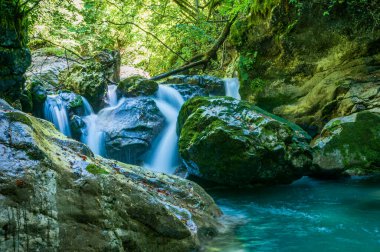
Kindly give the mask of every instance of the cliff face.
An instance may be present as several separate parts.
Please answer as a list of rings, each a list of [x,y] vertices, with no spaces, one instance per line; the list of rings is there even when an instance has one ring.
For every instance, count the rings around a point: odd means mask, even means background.
[[[299,124],[311,133],[319,132],[325,123],[333,118],[346,115],[380,106],[380,97],[379,92],[380,78],[380,6],[374,1],[357,1],[347,0],[336,3],[327,0],[297,1],[280,0],[271,2],[271,8],[258,12],[253,9],[250,15],[234,24],[231,34],[231,40],[239,52],[237,65],[241,86],[241,93],[244,98],[254,102],[259,106]]]
[[[14,1],[2,0],[0,2],[0,97],[5,99],[15,105],[20,106],[20,101],[27,100],[22,94],[21,91],[25,81],[24,74],[31,62],[31,56],[29,51],[26,47],[27,30],[26,21],[22,14],[14,3]]]

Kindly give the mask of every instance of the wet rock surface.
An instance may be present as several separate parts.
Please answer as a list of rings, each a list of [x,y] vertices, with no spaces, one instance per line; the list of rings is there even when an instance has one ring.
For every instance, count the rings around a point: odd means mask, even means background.
[[[184,92],[185,95],[189,95],[189,92],[185,90],[193,86],[197,86],[197,92],[201,92],[207,95],[221,96],[225,95],[225,90],[224,81],[221,79],[216,77],[204,75],[177,75],[169,77],[165,80],[164,84],[171,84],[186,85],[182,88],[178,86],[171,85],[180,91]]]
[[[312,160],[311,151],[309,147],[310,136],[295,124],[273,115],[251,104],[231,98],[212,98],[196,97],[186,102],[179,113],[178,124],[180,133],[179,148],[181,156],[190,174],[197,177],[224,185],[275,184],[289,183],[308,173]]]
[[[156,105],[153,99],[145,97],[139,97],[137,98],[122,98],[117,108],[102,110],[99,115],[99,121],[104,124],[103,129],[105,133],[105,141],[107,156],[127,163],[138,164],[143,161],[143,156],[150,148],[153,141],[158,135],[164,126],[165,119]],[[109,123],[109,118],[112,118],[112,124]]]
[[[220,211],[209,196],[195,183],[172,176],[152,173],[139,167],[97,157],[83,144],[67,138],[58,132],[51,123],[28,115],[16,110],[10,110],[8,105],[0,100],[0,187],[0,222],[1,226],[0,251],[39,251],[43,250],[54,251],[191,251],[199,250],[201,241],[216,234],[217,223],[215,218],[220,215]]]

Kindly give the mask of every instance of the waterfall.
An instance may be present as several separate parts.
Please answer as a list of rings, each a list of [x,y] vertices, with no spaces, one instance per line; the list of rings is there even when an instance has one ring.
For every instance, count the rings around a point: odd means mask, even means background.
[[[226,78],[225,80],[224,78],[225,88],[226,96],[232,97],[236,99],[241,100],[241,97],[239,93],[239,82],[238,78]]]
[[[87,116],[93,114],[94,114],[93,108],[92,107],[89,102],[88,102],[86,98],[82,97],[82,101],[84,110],[84,115]]]
[[[95,154],[104,156],[106,154],[105,147],[105,138],[104,133],[99,127],[98,121],[98,117],[96,114],[92,113],[91,114],[84,117],[82,118],[86,125],[86,129],[85,132],[83,132],[82,136],[81,141],[87,145]]]
[[[113,107],[118,105],[118,101],[116,91],[117,85],[109,85],[107,93],[107,101],[110,107],[105,108],[97,114],[95,114],[91,106],[87,100],[83,97],[82,97],[85,114],[85,117],[83,117],[83,121],[85,122],[86,126],[86,130],[82,134],[81,141],[90,147],[90,148],[94,153],[102,156],[106,156],[105,141],[105,134],[101,127],[102,123],[100,118],[99,120],[99,115],[101,115],[103,111],[108,110]]]
[[[63,103],[60,96],[56,95],[48,95],[46,100],[44,104],[44,118],[48,120],[54,124],[57,129],[65,135],[69,137],[71,136],[71,133],[69,123],[68,114],[66,108]]]
[[[167,126],[153,144],[152,151],[145,161],[145,167],[151,170],[172,174],[178,165],[178,137],[176,131],[177,118],[181,107],[184,102],[184,100],[180,94],[174,88],[163,85],[160,85],[157,93],[157,97],[155,100],[157,106],[165,117]]]
[[[118,104],[117,93],[116,94],[117,85],[110,85],[108,86],[107,95],[107,101],[110,106],[116,106]]]

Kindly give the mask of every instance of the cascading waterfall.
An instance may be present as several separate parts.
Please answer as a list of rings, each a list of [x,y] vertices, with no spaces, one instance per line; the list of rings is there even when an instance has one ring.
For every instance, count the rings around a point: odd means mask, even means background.
[[[118,103],[117,95],[116,91],[117,89],[117,85],[110,85],[108,86],[107,95],[107,100],[108,104],[112,107],[117,105]]]
[[[226,96],[232,97],[236,99],[241,100],[241,97],[239,93],[239,88],[240,86],[238,78],[227,78],[225,79],[224,80],[225,84],[225,88]]]
[[[93,111],[92,107],[84,97],[82,97],[85,112],[85,116],[83,118],[84,123],[85,121],[86,127],[86,128],[82,133],[81,141],[87,145],[88,145],[91,150],[96,154],[101,155],[105,155],[105,141],[104,132],[97,126],[99,126],[97,122],[98,121],[98,117]]]
[[[44,118],[48,120],[54,124],[57,129],[65,135],[69,137],[71,136],[70,126],[69,123],[68,114],[65,106],[60,97],[61,96],[55,95],[48,95],[46,100],[44,104]]]
[[[163,85],[160,85],[157,94],[157,99],[155,99],[156,104],[165,117],[167,125],[161,134],[153,144],[152,151],[145,161],[144,167],[154,171],[162,172],[170,174],[174,173],[176,168],[178,165],[178,138],[176,131],[177,118],[181,107],[184,102],[183,98],[178,91],[171,87]]]
[[[83,121],[85,122],[86,126],[86,130],[82,133],[82,137],[81,141],[90,147],[90,148],[94,153],[102,156],[106,156],[105,141],[105,134],[101,128],[102,123],[98,116],[103,114],[102,112],[118,105],[118,101],[116,91],[117,85],[109,85],[107,92],[107,101],[110,107],[105,108],[97,114],[95,114],[91,106],[86,99],[82,97],[85,113],[85,117],[83,117]]]

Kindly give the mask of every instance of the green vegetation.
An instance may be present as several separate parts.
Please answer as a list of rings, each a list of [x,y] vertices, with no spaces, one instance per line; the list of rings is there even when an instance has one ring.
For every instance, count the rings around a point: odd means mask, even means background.
[[[87,164],[86,170],[91,173],[95,175],[108,174],[109,174],[109,172],[102,168],[94,164],[89,164],[88,166]]]

